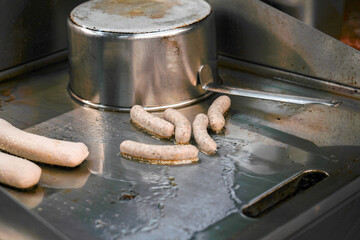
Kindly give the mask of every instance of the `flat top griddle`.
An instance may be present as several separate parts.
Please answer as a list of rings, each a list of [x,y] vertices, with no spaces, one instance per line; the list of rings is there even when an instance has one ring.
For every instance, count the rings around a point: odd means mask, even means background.
[[[200,162],[194,165],[178,166],[149,165],[127,160],[119,155],[119,144],[126,139],[155,144],[174,144],[170,142],[157,140],[132,127],[128,113],[101,111],[78,105],[68,96],[67,85],[69,80],[67,63],[61,63],[0,84],[0,116],[14,125],[27,131],[53,138],[85,142],[91,151],[87,161],[77,168],[71,169],[42,165],[43,174],[38,187],[27,193],[2,186],[33,214],[40,217],[70,239],[192,239],[224,238],[239,236],[256,236],[251,231],[262,228],[260,235],[270,234],[304,215],[302,223],[282,233],[281,237],[285,238],[351,195],[359,189],[353,188],[352,193],[344,193],[335,201],[315,211],[317,205],[356,180],[360,174],[360,141],[358,135],[360,128],[360,105],[358,100],[337,96],[344,104],[336,108],[317,105],[304,106],[236,97],[232,97],[232,106],[226,118],[226,131],[219,135],[212,135],[219,147],[217,155],[210,156],[200,153]],[[279,189],[283,184],[306,171],[319,171],[329,176],[308,189],[300,191],[284,203],[257,216],[251,217],[245,215],[242,209],[273,190]],[[283,93],[332,98],[332,94],[273,80],[263,76],[258,76],[228,68],[224,65],[219,70],[233,85]],[[192,121],[197,113],[206,112],[214,97],[180,110]],[[4,221],[3,228],[12,228]],[[2,212],[7,206],[0,206]]]

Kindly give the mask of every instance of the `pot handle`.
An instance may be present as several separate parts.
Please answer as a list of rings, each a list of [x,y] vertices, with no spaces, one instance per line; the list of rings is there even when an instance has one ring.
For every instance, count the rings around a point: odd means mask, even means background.
[[[301,104],[322,104],[327,106],[336,107],[340,105],[342,101],[334,100],[336,99],[330,100],[299,96],[295,95],[291,95],[260,91],[233,87],[224,85],[214,82],[214,81],[210,65],[205,64],[200,67],[199,72],[199,78],[201,86],[204,90],[214,92],[227,94],[254,98],[268,100],[284,102],[288,103]]]

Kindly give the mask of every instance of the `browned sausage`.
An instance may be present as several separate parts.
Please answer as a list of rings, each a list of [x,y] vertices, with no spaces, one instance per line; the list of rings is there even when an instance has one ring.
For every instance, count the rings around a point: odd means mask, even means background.
[[[41,168],[32,162],[25,159],[1,152],[0,153],[0,182],[7,185],[17,188],[21,188],[24,189],[32,187],[38,183],[41,175]]]
[[[134,125],[139,128],[157,137],[162,138],[171,138],[174,133],[174,125],[161,118],[157,117],[146,111],[141,106],[137,105],[136,105],[131,108],[130,113],[131,120]]]
[[[193,122],[193,132],[195,140],[197,143],[199,150],[205,153],[210,155],[215,153],[217,149],[217,145],[214,140],[210,137],[207,130],[208,124],[208,117],[204,114],[201,113],[196,116]]]
[[[175,128],[175,142],[178,144],[188,144],[190,140],[191,136],[191,124],[189,121],[183,114],[178,111],[174,109],[166,109],[164,113],[164,119],[174,124]]]
[[[69,167],[75,167],[83,162],[89,154],[87,146],[83,143],[77,142],[78,143],[52,139],[23,131],[13,126],[5,120],[0,119],[0,148],[8,152],[21,157],[38,162]]]
[[[136,160],[142,162],[151,164],[155,164],[176,165],[193,163],[198,161],[198,150],[195,146],[191,145],[153,145],[145,144],[129,140],[125,140],[120,145],[120,149],[122,156],[128,159]]]
[[[231,103],[231,101],[229,97],[225,95],[218,97],[211,105],[208,110],[208,115],[207,113],[209,120],[211,129],[217,133],[221,132],[221,131],[225,125],[225,119],[223,115],[227,112],[230,107]]]

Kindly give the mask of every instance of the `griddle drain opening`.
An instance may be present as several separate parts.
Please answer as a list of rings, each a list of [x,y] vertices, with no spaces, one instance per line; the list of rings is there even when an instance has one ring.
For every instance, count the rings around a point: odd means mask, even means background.
[[[260,196],[253,201],[242,209],[242,213],[247,216],[253,218],[258,218],[264,215],[269,212],[277,206],[301,192],[313,186],[329,176],[328,172],[317,170],[309,170],[302,172],[293,177]]]

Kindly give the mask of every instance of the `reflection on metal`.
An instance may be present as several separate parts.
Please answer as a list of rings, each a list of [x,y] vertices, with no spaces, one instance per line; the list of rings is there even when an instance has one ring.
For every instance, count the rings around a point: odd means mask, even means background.
[[[85,99],[83,99],[78,96],[71,89],[69,85],[68,89],[70,96],[79,103],[84,105],[85,106],[97,109],[100,109],[108,111],[129,112],[131,108],[132,107],[121,107],[113,106],[109,105],[97,104]],[[205,99],[209,97],[212,93],[210,92],[196,98],[181,102],[180,102],[173,104],[168,104],[157,106],[148,106],[143,108],[147,111],[159,111],[164,110],[168,108],[178,108],[187,106],[196,103]]]
[[[212,6],[216,14],[216,22],[219,54],[230,57],[250,62],[312,77],[319,79],[357,88],[360,89],[360,52],[290,16],[258,0],[247,0],[243,1],[235,0],[207,0]],[[296,78],[290,80],[296,82]]]
[[[261,0],[272,6],[288,14],[321,31],[335,38],[339,39],[340,37],[343,19],[343,15],[344,7],[345,0],[279,0]]]
[[[55,53],[50,54],[52,55],[42,57],[38,59],[30,61],[30,62],[23,63],[20,65],[14,66],[8,69],[1,71],[0,69],[0,81],[6,79],[20,75],[42,67],[46,67],[47,66],[67,59],[67,50],[63,50]]]
[[[296,175],[292,177],[285,182],[277,186],[255,199],[249,204],[244,206],[242,210],[242,213],[249,217],[256,218],[260,217],[272,210],[272,209],[283,201],[295,196],[297,194],[313,186],[317,183],[328,177],[329,174],[323,171],[315,170],[307,170]]]
[[[67,49],[66,26],[66,18],[73,8],[85,0],[60,1],[54,0],[50,0],[45,2],[40,0],[32,0],[20,1],[4,0],[0,2],[0,57],[0,81],[49,64],[49,61],[58,61],[59,53],[62,52],[61,58],[65,59],[64,51]]]
[[[87,168],[84,164],[80,166],[73,168],[65,168],[54,166],[50,166],[43,164],[39,166],[43,169],[39,183],[44,187],[56,189],[69,189],[82,188],[86,183],[90,175],[90,173]]]
[[[0,186],[0,213],[0,239],[50,239],[63,240],[68,238],[57,230],[52,227],[49,223],[45,221],[37,215],[33,213],[28,210],[18,202],[7,192]],[[37,194],[36,191],[33,193]]]
[[[89,150],[89,155],[87,158],[88,166],[88,170],[93,174],[95,174],[102,175],[104,171],[105,153],[106,148],[105,150],[104,144],[98,143],[88,143],[87,146]]]
[[[44,197],[44,191],[42,187],[36,186],[35,188],[24,191],[23,191],[9,187],[8,187],[3,186],[4,190],[6,191],[16,199],[28,209],[33,209],[39,205],[42,201]]]
[[[323,99],[306,97],[291,95],[281,94],[254,90],[239,88],[228,86],[214,82],[213,76],[209,65],[202,65],[199,71],[199,77],[201,85],[204,90],[214,92],[233,95],[240,96],[269,100],[289,103],[300,104],[320,104],[328,106],[335,107],[341,104],[341,102],[337,100],[327,100]]]

